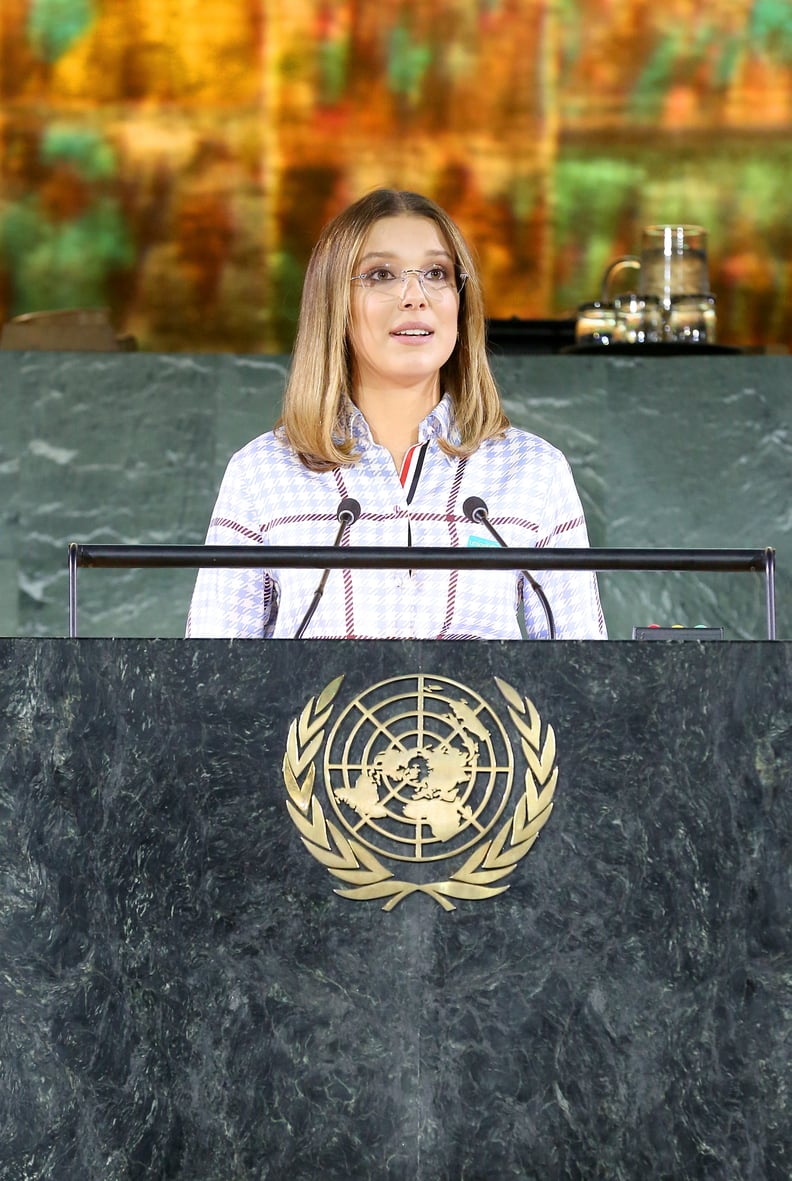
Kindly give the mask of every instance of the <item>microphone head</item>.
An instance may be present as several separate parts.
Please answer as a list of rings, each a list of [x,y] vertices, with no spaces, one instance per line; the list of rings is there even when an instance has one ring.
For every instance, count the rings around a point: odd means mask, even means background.
[[[359,517],[361,513],[361,505],[357,499],[349,497],[342,499],[337,508],[336,517],[339,522],[344,522],[349,525],[355,522]]]
[[[488,509],[486,504],[482,498],[477,496],[470,496],[465,499],[462,506],[465,517],[470,520],[477,523],[487,518],[488,514]]]

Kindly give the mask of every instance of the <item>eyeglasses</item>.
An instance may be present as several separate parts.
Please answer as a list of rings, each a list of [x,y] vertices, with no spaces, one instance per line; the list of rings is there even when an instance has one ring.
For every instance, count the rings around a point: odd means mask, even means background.
[[[402,298],[409,275],[415,275],[423,293],[428,299],[441,297],[448,289],[460,294],[469,275],[465,272],[438,264],[425,269],[415,268],[403,269],[397,275],[389,266],[378,266],[369,271],[351,277],[351,281],[358,281],[361,287],[382,299],[395,299]]]

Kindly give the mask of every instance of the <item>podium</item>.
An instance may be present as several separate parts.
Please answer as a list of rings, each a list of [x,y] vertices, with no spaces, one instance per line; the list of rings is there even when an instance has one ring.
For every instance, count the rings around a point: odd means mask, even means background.
[[[180,641],[15,639],[0,641],[0,698],[11,739],[0,759],[0,1012],[0,1110],[5,1111],[0,1177],[66,1181],[316,1179],[463,1180],[637,1178],[787,1179],[792,1152],[790,1097],[790,839],[792,828],[792,648],[786,643]]]

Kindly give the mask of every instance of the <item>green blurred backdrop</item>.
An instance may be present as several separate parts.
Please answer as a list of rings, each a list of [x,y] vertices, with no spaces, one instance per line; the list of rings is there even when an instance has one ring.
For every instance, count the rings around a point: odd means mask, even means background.
[[[792,5],[783,0],[477,0],[394,0],[390,3],[245,0],[2,0],[0,27],[0,319],[42,309],[107,306],[118,331],[133,334],[141,349],[164,352],[285,353],[291,346],[304,265],[321,224],[347,202],[380,183],[418,189],[435,197],[454,215],[479,252],[491,317],[559,318],[596,294],[607,261],[639,247],[641,226],[650,222],[697,222],[709,229],[711,286],[718,299],[719,338],[723,343],[785,350],[790,336],[792,241],[786,196],[792,151]]]

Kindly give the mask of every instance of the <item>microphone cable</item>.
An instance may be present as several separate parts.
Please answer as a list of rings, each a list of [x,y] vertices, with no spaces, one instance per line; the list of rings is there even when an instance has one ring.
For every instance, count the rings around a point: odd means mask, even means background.
[[[355,498],[345,497],[339,504],[336,511],[336,518],[339,522],[339,527],[332,545],[337,548],[341,540],[344,530],[358,519],[361,513],[361,505]],[[317,608],[325,587],[330,571],[325,569],[308,608],[293,639],[301,639]]]
[[[509,549],[508,545],[489,520],[487,504],[480,496],[470,496],[465,499],[462,506],[465,517],[472,522],[478,524],[483,524],[492,536],[502,548]],[[537,596],[543,608],[547,624],[550,639],[556,639],[554,618],[549,602],[541,586],[527,570],[521,570],[524,576]]]

